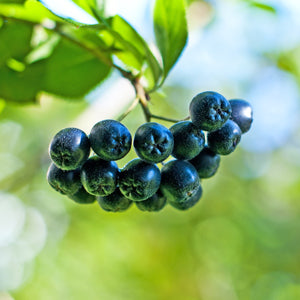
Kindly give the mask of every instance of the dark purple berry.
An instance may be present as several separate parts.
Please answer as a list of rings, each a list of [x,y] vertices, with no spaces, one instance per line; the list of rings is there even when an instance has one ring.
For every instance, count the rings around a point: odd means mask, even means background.
[[[190,104],[190,113],[191,119],[194,125],[203,130],[208,131],[214,131],[222,127],[222,126],[229,118],[231,114],[231,107],[228,101],[220,94],[212,91],[209,91],[198,94],[192,100]]]
[[[166,204],[166,199],[160,191],[161,190],[157,190],[159,191],[149,198],[143,201],[140,201],[136,202],[136,206],[142,211],[156,212],[161,210]]]
[[[54,137],[49,147],[49,153],[52,160],[60,169],[67,170],[74,170],[82,166],[83,163],[88,159],[90,152],[90,143],[88,138],[86,134],[82,130],[75,128],[65,128],[57,133]]]
[[[132,138],[130,133],[128,129],[124,125],[117,121],[113,120],[103,120],[94,125],[91,131],[89,138],[90,138],[91,146],[94,151],[101,159],[109,161],[117,160],[123,158],[129,151],[131,147]]]
[[[253,121],[253,111],[251,105],[247,101],[239,99],[233,99],[229,101],[232,109],[231,119],[239,126],[242,132],[242,133],[246,133],[250,128]]]
[[[137,154],[141,159],[147,162],[154,163],[162,162],[164,160],[170,155],[173,149],[174,142],[173,137],[169,129],[160,124],[154,122],[150,122],[142,125],[138,128],[135,134],[134,139],[134,147]]]
[[[124,196],[118,189],[114,191],[116,192],[104,197],[98,197],[97,200],[101,208],[106,211],[111,212],[119,212],[127,210],[131,205],[132,201]]]
[[[148,199],[156,193],[160,186],[161,176],[159,168],[154,164],[147,163],[140,159],[134,159],[127,164],[121,171],[119,179],[119,187],[122,194],[126,197],[134,201],[142,201]]]
[[[84,187],[88,193],[98,196],[106,196],[114,192],[117,186],[117,179],[119,171],[117,164],[113,161],[107,161],[103,160],[97,156],[93,156],[86,161],[81,170],[81,180]]]
[[[216,154],[207,147],[205,147],[196,157],[189,161],[195,168],[197,171],[200,178],[207,178],[211,177],[215,174],[218,169],[220,162],[220,155]]]
[[[69,195],[67,196],[75,202],[81,204],[90,204],[94,202],[95,202],[96,198],[95,196],[88,193],[84,188],[85,187],[81,187],[76,193],[72,195]]]
[[[169,201],[168,203],[175,208],[183,211],[188,209],[196,205],[200,199],[202,195],[202,188],[203,187],[199,188],[197,192],[191,197],[185,201],[183,202],[173,202]]]
[[[170,129],[170,130],[174,138],[174,147],[171,155],[178,159],[183,160],[187,160],[191,159],[200,153],[204,146],[205,142],[205,138],[204,133],[191,122],[189,121],[184,121],[174,124]]]
[[[67,171],[59,169],[54,163],[52,163],[49,168],[47,174],[47,180],[51,187],[62,194],[67,195],[71,195],[76,193],[82,186],[80,179],[80,169]]]
[[[209,148],[214,152],[221,155],[227,155],[233,152],[236,148],[241,139],[241,135],[242,133],[239,127],[234,121],[230,120],[228,120],[223,126],[222,128],[213,132],[208,133],[207,139]]]
[[[199,177],[197,172],[193,165],[186,161],[177,160],[173,160],[165,164],[161,170],[161,184],[160,188],[162,192],[168,201],[175,202],[184,202],[196,194],[201,187]]]

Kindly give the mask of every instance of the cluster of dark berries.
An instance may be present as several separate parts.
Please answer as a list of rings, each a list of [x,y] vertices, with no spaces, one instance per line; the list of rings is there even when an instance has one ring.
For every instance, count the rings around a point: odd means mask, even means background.
[[[127,128],[119,122],[114,120],[104,120],[94,125],[89,136],[79,129],[73,128],[66,128],[57,133],[50,144],[49,152],[53,162],[49,168],[47,177],[49,183],[54,189],[79,203],[91,203],[97,200],[100,206],[107,211],[124,211],[134,202],[141,211],[160,211],[167,203],[180,210],[185,210],[193,206],[198,202],[202,195],[201,179],[212,177],[217,171],[220,161],[220,155],[227,155],[234,151],[241,139],[241,135],[249,130],[253,119],[251,105],[243,100],[232,100],[228,101],[221,95],[215,92],[203,92],[193,98],[190,104],[190,113],[191,121],[182,121],[175,124],[169,129],[160,124],[152,122],[145,123],[138,128],[133,139],[133,145],[138,158],[132,160],[120,170],[115,161],[121,159],[131,150],[132,138]],[[163,163],[171,154],[175,159]],[[90,157],[91,148],[95,154]],[[158,162],[162,165],[161,169],[157,166]]]

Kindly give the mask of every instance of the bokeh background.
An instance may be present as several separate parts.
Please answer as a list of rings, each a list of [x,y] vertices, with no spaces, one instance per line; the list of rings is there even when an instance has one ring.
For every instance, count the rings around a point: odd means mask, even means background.
[[[49,163],[48,144],[54,134],[64,127],[77,126],[88,132],[95,123],[101,119],[118,117],[133,100],[133,88],[117,74],[113,73],[107,81],[80,101],[71,101],[42,96],[38,105],[20,106],[0,102],[0,292],[0,300],[19,299],[59,300],[64,299],[150,300],[154,299],[197,300],[300,300],[300,99],[299,94],[300,72],[300,2],[296,0],[214,0],[208,1],[189,1],[188,18],[190,35],[187,47],[161,90],[152,96],[151,109],[156,114],[180,119],[188,115],[188,105],[193,95],[206,90],[216,90],[228,98],[244,98],[253,105],[255,120],[251,131],[243,136],[240,146],[232,155],[222,158],[218,173],[211,179],[203,180],[204,196],[195,207],[183,213],[167,205],[160,213],[145,213],[132,206],[128,211],[118,214],[104,212],[97,204],[79,205],[53,191],[46,182],[46,174]],[[106,9],[109,14],[118,13],[127,19],[149,43],[153,43],[152,16],[153,0],[106,0]],[[64,13],[93,24],[91,19],[69,7],[67,1],[46,1]],[[123,122],[133,133],[144,121],[142,111],[138,106]],[[134,154],[132,150],[131,155],[118,163],[121,168]]]

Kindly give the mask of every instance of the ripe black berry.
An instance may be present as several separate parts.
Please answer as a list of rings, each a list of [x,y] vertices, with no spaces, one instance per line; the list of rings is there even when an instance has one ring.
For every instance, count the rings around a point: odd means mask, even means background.
[[[231,119],[239,126],[242,132],[242,133],[246,133],[250,128],[253,121],[253,111],[251,106],[247,101],[239,99],[234,99],[229,101],[232,109]]]
[[[80,170],[73,170],[67,171],[59,169],[53,162],[48,169],[47,178],[48,182],[52,188],[64,195],[71,195],[76,193],[82,186],[80,179]]]
[[[185,201],[183,202],[173,202],[169,201],[169,204],[175,208],[179,210],[186,210],[192,207],[197,204],[200,199],[202,195],[202,187],[200,187],[196,193],[191,197]]]
[[[161,175],[159,170],[157,166],[153,164],[147,163],[140,159],[134,159],[127,164],[121,171],[119,181],[119,185],[121,193],[126,197],[134,201],[141,201],[145,200],[149,198],[156,193],[159,188],[161,179]]]
[[[183,202],[187,200],[196,194],[201,187],[199,177],[197,172],[193,165],[186,161],[177,160],[173,160],[165,164],[161,170],[161,186],[160,188],[165,197],[170,201],[175,202]]]
[[[227,155],[234,151],[241,139],[241,135],[242,133],[239,127],[236,123],[231,120],[228,120],[223,126],[222,128],[213,132],[208,133],[207,139],[209,148],[214,152],[218,154],[225,155]]]
[[[86,134],[82,130],[75,128],[65,128],[57,133],[54,137],[49,147],[49,153],[52,160],[60,169],[67,170],[73,170],[78,168],[88,159],[90,152],[90,143],[88,138]]]
[[[89,138],[90,138],[91,146],[94,151],[101,159],[109,161],[116,160],[123,158],[129,151],[131,147],[132,138],[130,133],[124,125],[117,121],[113,120],[103,120],[94,125],[91,131]]]
[[[142,211],[150,211],[148,212],[160,211],[166,204],[166,199],[163,195],[159,189],[153,196],[143,201],[140,201],[136,202],[136,206]]]
[[[84,188],[85,187],[81,187],[76,193],[72,195],[68,195],[68,197],[74,201],[74,202],[82,204],[89,204],[95,202],[96,198],[95,196],[88,193]]]
[[[115,192],[107,196],[103,197],[98,197],[97,200],[101,208],[106,211],[113,212],[119,212],[124,211],[129,208],[132,203],[132,201],[127,198],[117,189]]]
[[[231,107],[229,103],[221,94],[215,92],[207,91],[209,92],[204,92],[197,95],[193,98],[190,104],[190,113],[191,119],[195,126],[206,131],[213,131],[221,128],[224,123],[228,120],[231,114]]]
[[[117,164],[113,161],[107,161],[103,160],[97,156],[93,156],[86,161],[81,170],[81,180],[84,187],[88,193],[98,196],[106,196],[113,193],[117,186],[117,179],[119,171]]]
[[[170,128],[170,130],[174,138],[174,147],[171,155],[178,159],[183,160],[187,160],[191,159],[200,153],[204,146],[205,142],[205,138],[204,133],[191,122],[189,121],[183,121],[177,123]]]
[[[205,147],[196,157],[189,161],[195,168],[197,171],[200,178],[208,178],[213,176],[216,172],[219,166],[220,162],[220,155],[216,154],[207,147]]]
[[[134,147],[137,154],[140,158],[147,162],[152,162],[157,163],[162,161],[166,159],[171,153],[173,148],[174,142],[173,137],[169,129],[160,124],[154,122],[150,122],[142,125],[138,128],[135,134],[134,139]]]

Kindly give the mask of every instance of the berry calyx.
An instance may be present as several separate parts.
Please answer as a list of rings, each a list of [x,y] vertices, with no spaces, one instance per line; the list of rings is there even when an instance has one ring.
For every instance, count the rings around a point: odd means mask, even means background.
[[[76,193],[82,186],[80,179],[80,170],[73,170],[67,171],[59,169],[54,163],[52,163],[49,168],[47,174],[47,180],[51,187],[62,194],[67,195],[71,195]]]
[[[154,163],[162,162],[164,160],[170,155],[173,149],[174,143],[173,137],[169,129],[160,124],[153,122],[149,122],[140,126],[137,130],[134,137],[134,147],[137,154],[141,159],[147,162]]]
[[[141,201],[145,200],[149,198],[155,194],[159,188],[161,179],[161,175],[159,169],[156,165],[145,162],[140,159],[134,159],[127,164],[121,171],[119,179],[119,187],[122,194],[129,199],[136,201]]]
[[[93,156],[86,161],[81,170],[81,180],[83,185],[87,192],[93,195],[100,196],[106,196],[114,192],[117,186],[117,179],[119,171],[117,164],[113,161],[107,161],[103,160],[97,156]]]
[[[190,104],[190,116],[192,121],[194,125],[201,129],[209,132],[214,131],[222,127],[222,126],[229,118],[231,114],[231,108],[230,104],[225,97],[218,93],[209,91],[198,94],[192,100]]]
[[[109,161],[117,160],[123,158],[129,151],[131,147],[132,139],[131,135],[128,129],[124,125],[117,121],[113,120],[103,120],[94,125],[89,136],[90,140],[91,146],[94,151],[101,159]]]

